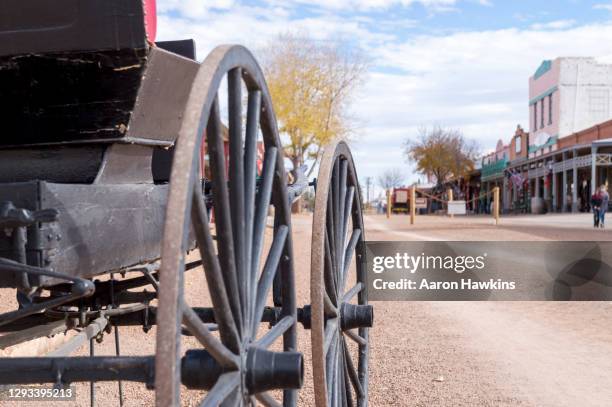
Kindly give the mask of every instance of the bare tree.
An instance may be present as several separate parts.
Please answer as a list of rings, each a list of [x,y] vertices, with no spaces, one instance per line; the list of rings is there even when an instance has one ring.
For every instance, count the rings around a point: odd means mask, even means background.
[[[418,172],[435,178],[437,184],[440,185],[454,178],[466,177],[474,169],[475,161],[479,152],[478,146],[474,141],[466,139],[460,130],[443,128],[435,125],[432,129],[424,128],[419,129],[416,139],[408,139],[404,144],[405,152],[408,162],[415,164]]]
[[[398,168],[393,168],[386,170],[378,176],[377,180],[380,187],[386,190],[400,187],[404,182],[406,177],[404,171]]]

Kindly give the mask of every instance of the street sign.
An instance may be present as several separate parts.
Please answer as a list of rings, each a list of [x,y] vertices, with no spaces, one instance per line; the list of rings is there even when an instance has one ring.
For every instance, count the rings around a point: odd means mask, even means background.
[[[449,201],[448,204],[448,215],[466,215],[466,201],[464,200],[457,200],[455,201]]]
[[[415,198],[415,208],[418,209],[426,209],[428,206],[427,198],[421,197],[417,198]]]
[[[407,203],[408,201],[408,191],[406,190],[396,190],[395,193],[395,203]]]

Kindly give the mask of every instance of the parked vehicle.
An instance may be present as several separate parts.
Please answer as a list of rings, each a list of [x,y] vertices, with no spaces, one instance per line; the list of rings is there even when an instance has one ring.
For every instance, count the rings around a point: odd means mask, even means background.
[[[21,307],[0,315],[0,349],[78,327],[79,333],[50,354],[40,357],[0,358],[0,384],[50,383],[60,387],[73,382],[138,381],[155,391],[157,406],[179,405],[181,387],[208,390],[202,405],[250,405],[256,399],[264,405],[295,405],[303,377],[303,358],[297,346],[297,323],[312,331],[312,353],[317,405],[367,405],[369,330],[374,312],[368,304],[364,265],[358,260],[364,239],[359,184],[350,152],[345,142],[336,141],[326,148],[317,182],[311,261],[311,304],[297,307],[290,205],[309,186],[303,174],[295,174],[296,181],[289,185],[273,107],[261,69],[249,51],[241,46],[218,46],[200,63],[196,61],[194,40],[155,42],[155,3],[151,0],[63,0],[32,3],[6,0],[0,4],[0,120],[3,124],[0,146],[0,287],[15,288]],[[124,325],[156,326],[156,355],[73,357],[71,352],[106,331]],[[184,274],[203,266],[212,305],[197,308],[186,301]],[[269,251],[263,248],[269,205],[274,206],[273,239]],[[227,132],[221,121],[219,88],[227,80]],[[183,334],[197,337],[198,347],[183,352],[180,346]],[[282,400],[273,400],[270,390],[282,390]],[[350,352],[346,340],[356,342],[357,352]],[[189,251],[200,254],[196,261],[186,257]],[[283,347],[269,350],[278,338]],[[248,103],[243,110],[243,89]]]

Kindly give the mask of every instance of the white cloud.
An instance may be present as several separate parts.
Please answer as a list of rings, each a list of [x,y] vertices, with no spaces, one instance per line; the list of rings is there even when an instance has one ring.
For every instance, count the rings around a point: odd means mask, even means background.
[[[289,9],[293,9],[297,6],[302,6],[321,11],[361,11],[384,10],[394,7],[411,7],[415,5],[420,5],[432,11],[445,11],[453,9],[461,0],[262,0],[268,7]],[[182,17],[193,18],[197,18],[202,16],[212,10],[229,10],[239,6],[239,2],[235,0],[158,0],[158,8],[160,12],[177,11]],[[484,6],[492,6],[491,0],[462,0],[475,2]]]
[[[498,139],[509,140],[518,123],[528,128],[528,79],[543,60],[564,56],[612,57],[612,43],[600,39],[612,37],[612,24],[605,23],[576,26],[567,22],[546,28],[534,26],[524,30],[513,28],[496,30],[455,32],[442,35],[420,35],[402,39],[393,35],[374,32],[368,19],[343,18],[337,13],[325,12],[304,18],[297,16],[280,3],[266,7],[234,5],[229,12],[207,8],[199,18],[160,16],[158,39],[195,38],[200,60],[217,44],[240,43],[256,50],[280,33],[290,30],[305,30],[318,39],[345,37],[357,42],[366,50],[374,65],[364,89],[355,101],[353,113],[363,124],[358,140],[353,144],[360,177],[375,176],[388,167],[406,166],[402,152],[402,144],[405,139],[414,135],[419,127],[436,123],[460,129],[469,137],[479,141],[484,150],[494,147]],[[338,4],[349,0],[331,0]],[[380,0],[383,4],[393,0]]]
[[[280,7],[274,8],[267,8],[243,6],[232,7],[231,12],[214,11],[207,11],[203,17],[195,19],[184,17],[173,17],[167,14],[161,14],[158,18],[158,40],[165,40],[183,38],[193,38],[197,40],[198,54],[202,58],[206,55],[217,45],[231,43],[240,43],[256,50],[266,44],[272,39],[282,33],[289,31],[297,31],[306,33],[316,39],[323,40],[340,37],[357,41],[363,48],[369,48],[375,45],[396,40],[395,35],[372,31],[367,28],[371,22],[361,19],[345,18],[329,13],[315,17],[296,18],[287,13],[286,9]],[[409,26],[414,25],[414,20],[394,22],[398,25]]]
[[[553,30],[564,29],[569,28],[575,26],[576,21],[572,19],[567,19],[565,20],[559,20],[543,23],[537,23],[531,25],[531,29],[536,30]]]
[[[174,11],[185,17],[194,18],[200,18],[205,17],[213,10],[228,10],[235,6],[236,2],[233,0],[160,0],[156,2],[159,13],[164,13]]]
[[[595,9],[599,9],[603,10],[612,11],[612,4],[608,4],[610,3],[606,4],[596,4],[592,7]]]
[[[394,6],[409,7],[416,4],[419,4],[425,7],[434,9],[439,8],[443,8],[455,5],[458,0],[266,0],[272,4],[283,4],[287,5],[294,4],[320,7],[325,9],[340,10],[366,10],[387,9]]]

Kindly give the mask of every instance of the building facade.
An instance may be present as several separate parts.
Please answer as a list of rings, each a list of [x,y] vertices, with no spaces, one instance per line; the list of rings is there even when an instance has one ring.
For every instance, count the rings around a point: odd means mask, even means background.
[[[483,157],[480,174],[479,193],[486,201],[485,206],[490,205],[490,192],[495,185],[501,188],[501,208],[506,213],[576,212],[590,210],[590,197],[600,185],[607,185],[612,176],[612,114],[611,107],[612,87],[612,65],[601,64],[592,58],[556,58],[542,63],[529,81],[529,133],[519,125],[507,145],[500,139],[494,152]]]
[[[529,80],[530,143],[529,152],[531,159],[554,151],[559,148],[558,141],[562,138],[612,118],[610,98],[612,97],[612,65],[599,63],[593,58],[559,58],[544,61]]]
[[[524,204],[518,205],[519,198],[510,194],[509,185],[517,180],[516,176],[512,177],[509,171],[511,165],[516,165],[527,161],[529,142],[529,134],[524,131],[522,127],[518,125],[508,144],[504,144],[503,140],[498,141],[495,151],[483,157],[480,169],[480,189],[479,194],[484,202],[484,207],[488,209],[493,198],[492,193],[494,187],[500,187],[500,192],[501,208],[504,212],[508,212]],[[517,186],[520,190],[523,186]]]

